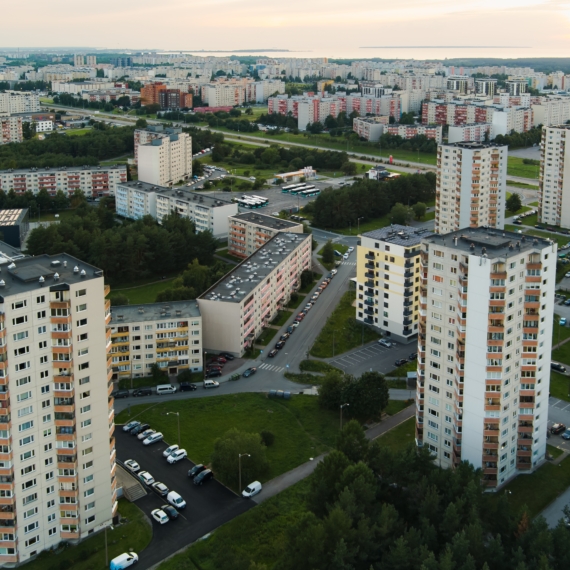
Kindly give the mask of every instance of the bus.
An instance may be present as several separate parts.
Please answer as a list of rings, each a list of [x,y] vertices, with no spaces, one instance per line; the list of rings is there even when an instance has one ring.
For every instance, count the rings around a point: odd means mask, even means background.
[[[307,189],[307,186],[304,184],[290,191],[291,196],[292,195],[296,195],[299,194],[303,191]]]
[[[241,207],[249,209],[256,209],[261,207],[261,205],[259,202],[247,199],[237,199],[236,202],[237,203],[239,207]]]
[[[248,198],[253,199],[262,203],[262,206],[267,206],[269,202],[270,201],[266,198],[254,195],[253,195]]]
[[[285,186],[284,185],[281,189],[282,193],[287,193],[296,188],[305,185],[302,183],[296,183],[298,184],[293,184]]]
[[[317,196],[320,194],[320,190],[317,188],[313,187],[305,190],[300,193],[301,197],[306,198]]]

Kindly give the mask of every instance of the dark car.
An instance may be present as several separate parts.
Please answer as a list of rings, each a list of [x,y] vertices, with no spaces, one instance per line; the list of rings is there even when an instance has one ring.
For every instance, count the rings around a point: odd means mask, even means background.
[[[278,350],[274,349],[272,350],[268,353],[268,357],[273,357],[277,355],[278,354]]]
[[[178,518],[179,514],[177,510],[172,506],[168,504],[164,504],[159,508],[167,515],[169,519],[174,520]]]
[[[208,364],[206,368],[207,371],[219,370],[220,371],[222,370],[222,366],[214,364]]]
[[[137,435],[142,432],[150,428],[150,425],[147,423],[143,423],[145,424],[141,424],[130,431],[130,434],[133,435]]]
[[[220,356],[225,358],[226,360],[230,360],[230,361],[234,359],[234,356],[229,353],[227,353],[223,352],[225,353],[220,353]]]
[[[206,378],[214,378],[219,377],[222,375],[221,370],[212,370],[206,373]]]
[[[411,353],[408,358],[409,361],[417,360],[417,356],[418,356],[417,352],[413,352],[415,353]]]
[[[408,362],[407,359],[399,359],[395,361],[395,366],[401,366],[407,363]]]
[[[132,396],[134,397],[147,396],[152,395],[152,389],[149,387],[143,387],[138,389],[137,389],[132,392]]]
[[[222,356],[219,356],[212,359],[213,362],[218,362],[222,364],[224,364],[228,361]]]
[[[247,369],[243,372],[242,376],[247,378],[248,377],[249,377],[257,372],[257,368],[253,367],[248,369]]]
[[[561,364],[555,362],[551,362],[551,369],[556,371],[564,373],[566,372],[566,368]]]
[[[552,434],[559,434],[565,431],[566,430],[566,426],[564,424],[560,423],[555,423],[551,428],[550,430]]]
[[[289,338],[290,334],[288,333],[284,333],[280,338],[281,341],[285,341]]]
[[[564,302],[564,305],[569,306],[570,306],[570,299],[566,299]]]
[[[296,327],[289,326],[287,329],[287,333],[290,335],[294,332],[295,328]]]
[[[280,341],[275,344],[275,349],[279,350],[285,346],[285,342],[284,341]]]
[[[187,382],[182,382],[181,381],[179,390],[180,392],[187,391],[192,391],[197,390],[197,386],[195,384]]]
[[[198,464],[191,468],[188,472],[188,477],[193,478],[206,469],[206,466],[202,464]]]
[[[519,219],[515,220],[514,219],[513,224],[519,225],[522,225],[522,221]]]
[[[212,479],[213,479],[214,475],[212,471],[209,469],[205,469],[195,476],[193,480],[194,485],[201,485],[206,482]]]
[[[151,489],[161,497],[166,497],[170,491],[166,485],[158,481],[151,484]]]
[[[222,368],[224,365],[224,363],[216,360],[210,360],[207,364],[208,367],[215,367]]]
[[[117,390],[115,391],[110,395],[116,399],[121,398],[125,398],[129,397],[129,390]]]

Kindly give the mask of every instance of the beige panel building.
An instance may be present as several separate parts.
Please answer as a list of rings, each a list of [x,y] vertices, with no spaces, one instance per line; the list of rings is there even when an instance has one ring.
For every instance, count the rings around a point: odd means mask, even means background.
[[[0,548],[0,565],[22,563],[45,549],[54,547],[62,541],[76,541],[109,524],[117,509],[115,470],[114,410],[107,352],[111,340],[106,328],[110,317],[110,303],[104,299],[108,289],[104,284],[103,272],[66,254],[51,256],[45,255],[18,260],[3,271],[0,286],[0,499],[2,505]]]
[[[275,236],[197,299],[204,324],[204,349],[219,352],[224,351],[240,356],[250,346],[277,313],[289,300],[292,292],[299,288],[301,272],[311,268],[311,256],[312,238],[310,234],[282,233]]]
[[[435,235],[423,240],[421,258],[421,302],[418,347],[418,377],[416,397],[416,441],[419,446],[428,446],[441,467],[456,467],[465,460],[481,471],[488,487],[499,487],[518,474],[535,470],[545,460],[557,247],[548,240],[481,228],[469,228],[442,235]]]
[[[299,233],[303,233],[303,224],[294,222],[253,212],[246,212],[229,216],[228,252],[236,256],[245,258],[251,255],[275,235],[280,232]]]
[[[137,306],[117,306],[112,308],[111,329],[111,345],[110,354],[112,365],[113,379],[136,378],[149,376],[152,364],[156,363],[170,375],[175,375],[185,370],[196,372],[202,371],[202,321],[197,301],[176,301],[178,302],[148,304]]]

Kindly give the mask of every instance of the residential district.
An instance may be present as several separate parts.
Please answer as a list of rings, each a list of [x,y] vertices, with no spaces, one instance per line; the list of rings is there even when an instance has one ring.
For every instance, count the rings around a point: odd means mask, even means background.
[[[497,65],[451,65],[444,61],[388,60],[333,62],[323,58],[219,57],[160,52],[132,52],[0,51],[0,504],[0,566],[84,568],[82,560],[97,556],[112,568],[175,568],[166,559],[176,554],[180,568],[231,568],[271,568],[278,562],[270,554],[250,559],[231,542],[240,527],[259,534],[264,523],[279,532],[298,568],[553,568],[568,568],[570,553],[558,544],[568,525],[570,429],[568,386],[570,297],[566,254],[570,233],[570,162],[565,149],[570,126],[570,72]],[[398,566],[394,548],[376,551],[362,541],[360,557],[311,559],[307,543],[319,518],[330,535],[343,500],[363,509],[367,501],[397,505],[384,518],[402,516],[396,534],[410,551],[421,542],[426,548]],[[504,538],[491,520],[478,520],[468,542],[485,528],[480,559],[459,556],[453,527],[463,528],[465,512],[482,505],[504,525]],[[286,513],[295,537],[273,527],[280,513],[261,510],[301,485],[316,497],[304,513]],[[450,564],[444,565],[435,545],[437,519],[447,520]],[[407,490],[414,487],[424,529],[412,537]],[[542,535],[548,555],[538,559],[524,543],[529,529]],[[291,424],[274,439],[273,415],[285,414],[303,427]],[[151,530],[146,538],[125,536],[128,520]],[[377,496],[357,497],[360,486],[378,484]],[[256,510],[266,513],[267,523],[253,522]],[[182,237],[187,223],[195,242]],[[495,540],[513,550],[492,549]]]

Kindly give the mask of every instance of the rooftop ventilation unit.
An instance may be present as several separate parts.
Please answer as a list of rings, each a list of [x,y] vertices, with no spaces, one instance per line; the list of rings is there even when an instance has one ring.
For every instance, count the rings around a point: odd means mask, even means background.
[[[73,270],[74,274],[79,273],[79,267],[77,266],[75,266]]]
[[[59,279],[59,274],[56,272],[53,277],[54,281],[58,281]]]

